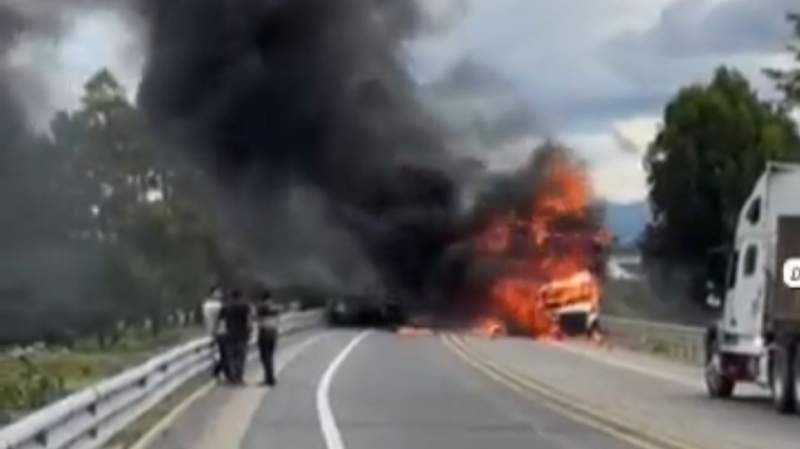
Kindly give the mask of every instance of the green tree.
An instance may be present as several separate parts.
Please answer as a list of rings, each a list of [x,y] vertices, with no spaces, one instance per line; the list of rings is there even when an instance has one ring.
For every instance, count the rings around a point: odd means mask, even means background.
[[[796,67],[788,70],[768,69],[764,72],[775,81],[777,87],[784,95],[784,102],[783,106],[787,109],[800,106],[800,67]],[[800,14],[796,13],[788,15],[788,20],[792,25],[794,32],[795,42],[788,45],[788,49],[793,55],[796,64],[800,66]]]
[[[216,267],[216,224],[208,206],[211,198],[205,173],[194,164],[167,151],[151,133],[148,124],[139,110],[128,102],[125,91],[109,71],[102,70],[87,83],[81,110],[73,114],[59,115],[54,122],[54,135],[76,146],[83,171],[95,187],[94,211],[96,218],[92,234],[104,248],[103,252],[107,260],[100,284],[104,300],[98,307],[98,328],[115,325],[116,320],[149,318],[156,333],[165,318],[178,309],[186,310],[192,308],[208,287]]]
[[[653,212],[653,221],[645,235],[644,248],[649,254],[688,261],[701,261],[711,248],[730,243],[735,227],[738,212],[768,160],[798,160],[800,145],[795,124],[781,109],[759,100],[744,77],[735,70],[720,68],[709,85],[698,85],[684,88],[667,105],[664,114],[664,125],[647,152],[645,162],[650,189],[649,196]]]
[[[120,329],[117,323],[150,320],[156,333],[165,319],[176,311],[193,309],[216,277],[224,277],[234,264],[228,246],[219,239],[218,225],[212,207],[212,184],[203,170],[175,151],[168,151],[151,132],[145,117],[128,99],[125,91],[109,71],[101,70],[86,83],[81,107],[76,111],[57,113],[51,121],[51,139],[29,135],[0,135],[0,196],[6,201],[4,234],[0,240],[4,253],[15,256],[0,260],[0,300],[7,296],[13,300],[0,302],[0,314],[14,317],[0,334],[0,340],[37,339],[47,335],[95,334],[101,346],[113,345]]]
[[[86,204],[82,202],[74,157],[53,144],[43,136],[27,136],[0,150],[0,197],[3,201],[3,210],[0,214],[3,230],[0,240],[0,249],[4,257],[0,257],[0,316],[4,317],[0,337],[2,341],[37,338],[57,330],[76,326],[81,314],[77,305],[83,296],[82,286],[91,274],[91,253],[85,250],[78,237],[79,230],[89,225],[91,218]]]
[[[87,82],[82,100],[82,109],[75,114],[73,120],[85,128],[83,132],[72,131],[79,136],[79,151],[84,173],[99,187],[96,202],[97,223],[103,238],[116,239],[122,227],[128,225],[134,211],[146,198],[152,180],[159,171],[155,145],[139,112],[129,102],[124,89],[109,71],[102,70]]]

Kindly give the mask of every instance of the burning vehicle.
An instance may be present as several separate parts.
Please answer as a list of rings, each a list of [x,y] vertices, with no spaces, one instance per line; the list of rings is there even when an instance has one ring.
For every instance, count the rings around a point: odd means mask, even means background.
[[[598,282],[589,271],[582,271],[566,279],[557,280],[544,285],[540,290],[539,294],[543,301],[547,312],[553,319],[558,321],[560,329],[567,333],[588,333],[596,328],[599,310],[600,292]]]
[[[510,210],[491,218],[478,237],[477,262],[490,267],[486,301],[490,314],[506,323],[510,331],[522,332],[537,338],[557,337],[567,334],[591,333],[595,328],[600,305],[606,254],[612,238],[599,224],[598,217],[592,206],[592,193],[584,172],[564,149],[544,147],[535,157],[530,170],[519,174],[533,179],[533,185],[525,183],[524,193],[512,206]],[[497,321],[482,319],[481,323]]]

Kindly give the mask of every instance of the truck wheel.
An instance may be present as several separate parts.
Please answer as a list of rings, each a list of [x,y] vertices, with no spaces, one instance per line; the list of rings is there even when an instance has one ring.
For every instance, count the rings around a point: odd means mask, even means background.
[[[789,345],[785,346],[778,346],[772,352],[771,374],[770,378],[773,402],[777,411],[781,413],[790,413],[794,411],[797,404],[795,382],[795,349],[794,345]]]
[[[735,387],[735,381],[724,375],[722,371],[722,355],[715,340],[710,340],[707,346],[706,356],[705,379],[708,393],[711,398],[731,398]]]
[[[793,387],[795,408],[800,407],[800,341],[797,341],[794,346],[794,360],[793,371],[794,383]]]

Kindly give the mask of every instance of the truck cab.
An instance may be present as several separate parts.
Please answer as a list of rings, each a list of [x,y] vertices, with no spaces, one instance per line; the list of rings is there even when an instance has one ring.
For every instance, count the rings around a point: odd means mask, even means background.
[[[542,299],[547,310],[559,324],[561,331],[568,335],[581,335],[590,334],[595,328],[597,324],[600,298],[600,290],[597,279],[587,270],[578,272],[567,278],[551,281],[540,288],[539,295]]]
[[[800,297],[782,281],[783,264],[788,258],[800,256],[800,165],[770,162],[739,213],[733,248],[729,260],[722,318],[709,328],[706,337],[706,383],[711,397],[731,397],[736,382],[754,382],[771,388],[776,408],[783,412],[791,411],[798,404],[800,360],[796,355],[800,332]]]

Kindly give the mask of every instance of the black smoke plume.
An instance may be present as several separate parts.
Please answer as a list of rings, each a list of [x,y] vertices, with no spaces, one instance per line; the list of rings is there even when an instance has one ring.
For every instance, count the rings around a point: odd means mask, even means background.
[[[448,155],[439,127],[416,99],[416,84],[407,74],[402,45],[427,26],[416,2],[387,0],[190,0],[148,2],[143,10],[149,24],[149,56],[140,93],[140,103],[165,136],[191,151],[199,160],[215,168],[229,195],[238,196],[237,207],[222,208],[232,221],[252,223],[251,232],[261,232],[267,241],[314,241],[314,234],[346,231],[365,259],[345,261],[345,265],[364,263],[374,266],[378,284],[415,295],[423,290],[436,261],[449,242],[458,205],[455,178],[461,164]],[[322,201],[321,212],[309,214],[320,222],[304,228],[284,222],[285,199],[298,189],[311,192]],[[272,260],[267,266],[279,265],[266,246],[261,256]],[[332,254],[321,255],[331,265],[341,265]]]
[[[55,149],[50,139],[35,132],[24,107],[20,94],[33,86],[27,82],[30,68],[10,64],[11,51],[26,40],[57,36],[63,30],[60,15],[63,7],[83,5],[83,1],[63,2],[0,0],[0,205],[0,324],[0,343],[38,338],[83,324],[93,299],[88,291],[98,269],[98,255],[84,245],[78,245],[68,234],[68,229],[75,229],[77,217],[70,208],[77,186],[68,172],[69,154]]]
[[[469,264],[467,247],[477,226],[493,209],[517,207],[509,198],[526,196],[535,183],[526,171],[491,181],[491,191],[480,198],[474,213],[463,211],[464,178],[480,178],[483,172],[469,152],[451,150],[452,130],[444,130],[421,102],[419,89],[407,69],[405,44],[436,27],[418,7],[423,2],[387,0],[121,0],[112,3],[99,0],[0,0],[0,151],[13,146],[9,142],[34,140],[10,83],[15,75],[4,64],[8,52],[20,39],[61,33],[63,14],[80,8],[125,7],[136,14],[128,15],[145,33],[147,61],[137,101],[170,148],[179,146],[205,167],[211,167],[221,182],[221,201],[208,205],[224,215],[230,231],[250,253],[253,270],[271,282],[317,282],[355,291],[377,286],[421,300],[433,291],[446,300],[458,297],[446,291],[469,285],[453,265]],[[496,146],[526,137],[526,128],[535,126],[536,118],[517,103],[497,105],[508,113],[480,128],[478,146]],[[462,87],[475,82],[476,69],[467,65],[458,70],[463,76],[454,78]],[[42,183],[30,182],[24,191],[37,192]],[[35,217],[24,221],[15,216],[20,230]],[[486,76],[478,72],[478,84],[487,84]],[[36,170],[22,179],[36,179]],[[51,242],[41,247],[56,248]]]

